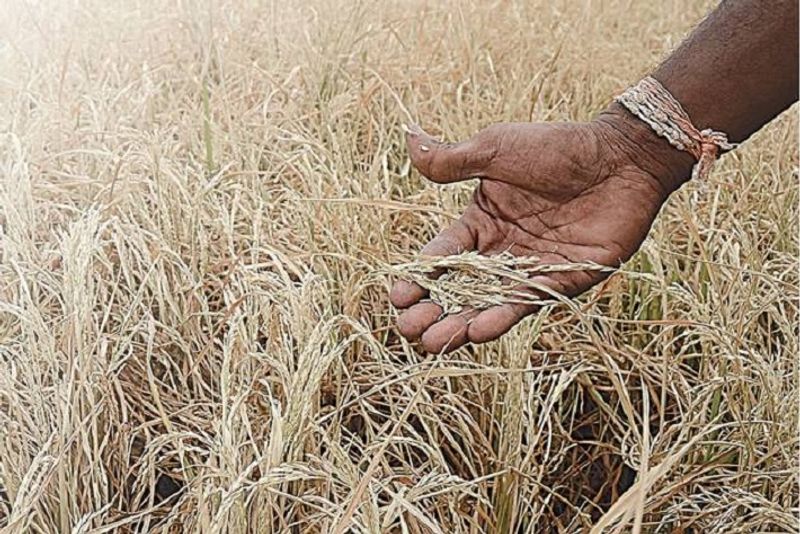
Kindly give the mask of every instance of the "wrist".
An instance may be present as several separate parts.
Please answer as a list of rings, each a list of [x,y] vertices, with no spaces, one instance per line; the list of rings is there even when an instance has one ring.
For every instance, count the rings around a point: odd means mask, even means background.
[[[609,146],[621,159],[621,164],[630,164],[657,180],[667,194],[670,194],[691,178],[693,166],[696,162],[693,156],[672,146],[667,140],[654,132],[650,126],[632,114],[618,103],[614,102],[596,118],[594,122]]]

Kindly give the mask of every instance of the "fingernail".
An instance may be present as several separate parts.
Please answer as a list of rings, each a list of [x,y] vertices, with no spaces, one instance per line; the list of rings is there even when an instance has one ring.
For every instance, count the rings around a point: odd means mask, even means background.
[[[420,147],[419,147],[422,152],[428,152],[430,150],[429,147],[428,147],[424,145],[420,145]]]

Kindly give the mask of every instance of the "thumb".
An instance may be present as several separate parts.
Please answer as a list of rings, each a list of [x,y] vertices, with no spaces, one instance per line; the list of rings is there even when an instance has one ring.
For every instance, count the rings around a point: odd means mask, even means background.
[[[451,183],[485,176],[496,153],[496,146],[484,135],[479,135],[459,143],[444,143],[432,137],[415,124],[407,130],[406,137],[412,164],[419,172],[432,181],[439,183]]]

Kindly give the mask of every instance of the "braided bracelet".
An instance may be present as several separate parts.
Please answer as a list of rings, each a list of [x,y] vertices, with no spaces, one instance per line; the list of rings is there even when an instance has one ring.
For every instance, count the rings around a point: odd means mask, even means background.
[[[738,145],[729,142],[726,134],[710,129],[699,131],[692,123],[688,115],[679,102],[655,78],[648,76],[615,98],[615,100],[648,125],[660,136],[666,138],[671,145],[694,156],[698,162],[693,171],[693,177],[705,178],[711,170],[720,150],[731,150]]]

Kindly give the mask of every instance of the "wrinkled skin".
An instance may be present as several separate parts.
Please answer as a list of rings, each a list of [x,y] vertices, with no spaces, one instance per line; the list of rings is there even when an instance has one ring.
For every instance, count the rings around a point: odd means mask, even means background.
[[[616,268],[638,249],[670,192],[676,187],[672,169],[660,164],[665,158],[654,157],[658,150],[671,150],[653,139],[638,137],[647,134],[621,114],[610,113],[590,123],[519,123],[492,125],[464,143],[442,144],[416,127],[406,136],[412,163],[428,179],[443,184],[479,177],[473,198],[461,217],[427,244],[420,253],[431,256],[455,254],[475,250],[488,256],[508,251],[517,256],[537,256],[541,263],[591,262]],[[535,305],[511,303],[482,310],[467,310],[442,318],[442,307],[426,299],[428,293],[417,284],[400,280],[394,284],[390,296],[393,305],[403,310],[398,319],[399,332],[409,340],[420,340],[426,352],[447,352],[468,343],[483,343],[500,337],[524,317],[536,311]],[[537,274],[533,281],[567,297],[577,296],[602,280],[609,274],[592,270]],[[656,147],[646,155],[641,155],[646,147]]]

